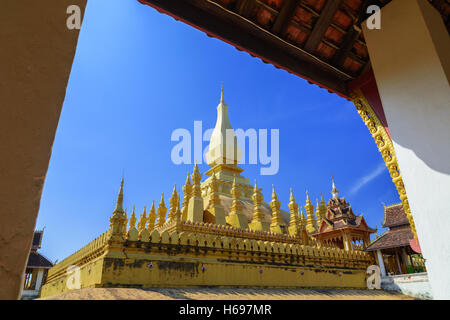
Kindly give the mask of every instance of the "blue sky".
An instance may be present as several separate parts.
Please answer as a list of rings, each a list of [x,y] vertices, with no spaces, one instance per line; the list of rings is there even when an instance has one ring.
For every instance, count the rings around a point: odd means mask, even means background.
[[[175,182],[179,187],[184,183],[187,171],[192,172],[192,165],[174,165],[171,160],[171,150],[176,143],[170,140],[173,129],[184,128],[193,131],[194,120],[203,121],[203,129],[214,127],[222,82],[233,128],[280,129],[280,166],[277,175],[260,176],[260,165],[244,165],[244,175],[262,187],[265,200],[270,201],[271,185],[275,185],[282,207],[286,210],[291,186],[298,203],[304,205],[306,188],[314,201],[323,191],[326,202],[330,196],[332,172],[341,195],[348,200],[357,214],[363,213],[370,226],[380,228],[383,218],[383,202],[390,204],[399,202],[397,193],[375,144],[352,103],[249,55],[135,1],[90,1],[87,7],[51,157],[36,227],[45,229],[42,252],[51,260],[61,260],[104,232],[109,226],[109,217],[113,211],[122,173],[125,177],[125,206],[130,211],[134,203],[139,213],[154,200],[159,201],[162,191],[169,197]],[[209,166],[202,164],[199,171],[205,172]]]

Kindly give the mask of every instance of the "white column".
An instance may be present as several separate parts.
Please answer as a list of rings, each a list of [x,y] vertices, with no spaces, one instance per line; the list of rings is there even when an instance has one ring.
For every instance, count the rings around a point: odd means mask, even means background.
[[[44,269],[39,269],[36,281],[35,288],[36,291],[39,291],[42,284],[43,277],[44,271]]]
[[[363,22],[363,30],[376,80],[395,150],[424,257],[433,294],[434,299],[450,299],[450,243],[447,236],[450,229],[450,203],[448,199],[450,187],[450,90],[449,86],[450,70],[450,41],[448,33],[439,12],[425,0],[398,0],[394,0],[381,9],[381,29],[369,30]]]
[[[385,277],[386,275],[386,271],[381,250],[377,250],[377,258],[378,262],[381,272],[381,276]]]

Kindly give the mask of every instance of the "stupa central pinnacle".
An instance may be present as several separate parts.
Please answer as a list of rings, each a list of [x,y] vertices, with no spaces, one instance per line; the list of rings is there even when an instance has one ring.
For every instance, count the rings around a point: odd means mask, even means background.
[[[228,105],[225,103],[223,91],[223,86],[221,89],[221,96],[219,105],[217,107],[217,119],[216,124],[210,139],[209,150],[206,155],[207,164],[213,167],[219,164],[223,164],[236,165],[240,162],[242,151],[238,148],[236,135],[230,123],[228,115]]]

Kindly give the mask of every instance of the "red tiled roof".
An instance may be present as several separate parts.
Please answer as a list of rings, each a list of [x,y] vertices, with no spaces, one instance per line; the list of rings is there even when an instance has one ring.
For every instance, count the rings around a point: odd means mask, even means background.
[[[385,249],[401,247],[405,247],[410,245],[410,240],[414,239],[414,236],[409,226],[405,226],[389,230],[389,231],[373,242],[364,250],[367,251],[371,251]]]
[[[404,225],[409,225],[409,222],[405,213],[403,207],[401,203],[398,204],[386,207],[385,208],[385,214],[384,221],[382,226],[385,227],[392,227]]]

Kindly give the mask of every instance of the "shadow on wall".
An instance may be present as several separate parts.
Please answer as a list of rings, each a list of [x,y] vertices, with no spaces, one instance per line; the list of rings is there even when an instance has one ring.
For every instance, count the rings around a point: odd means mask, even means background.
[[[389,291],[395,291],[416,298],[426,300],[432,300],[433,298],[431,291],[431,287],[428,281],[427,273],[419,273],[415,274],[408,274],[392,276],[383,277],[381,284],[382,289]]]

